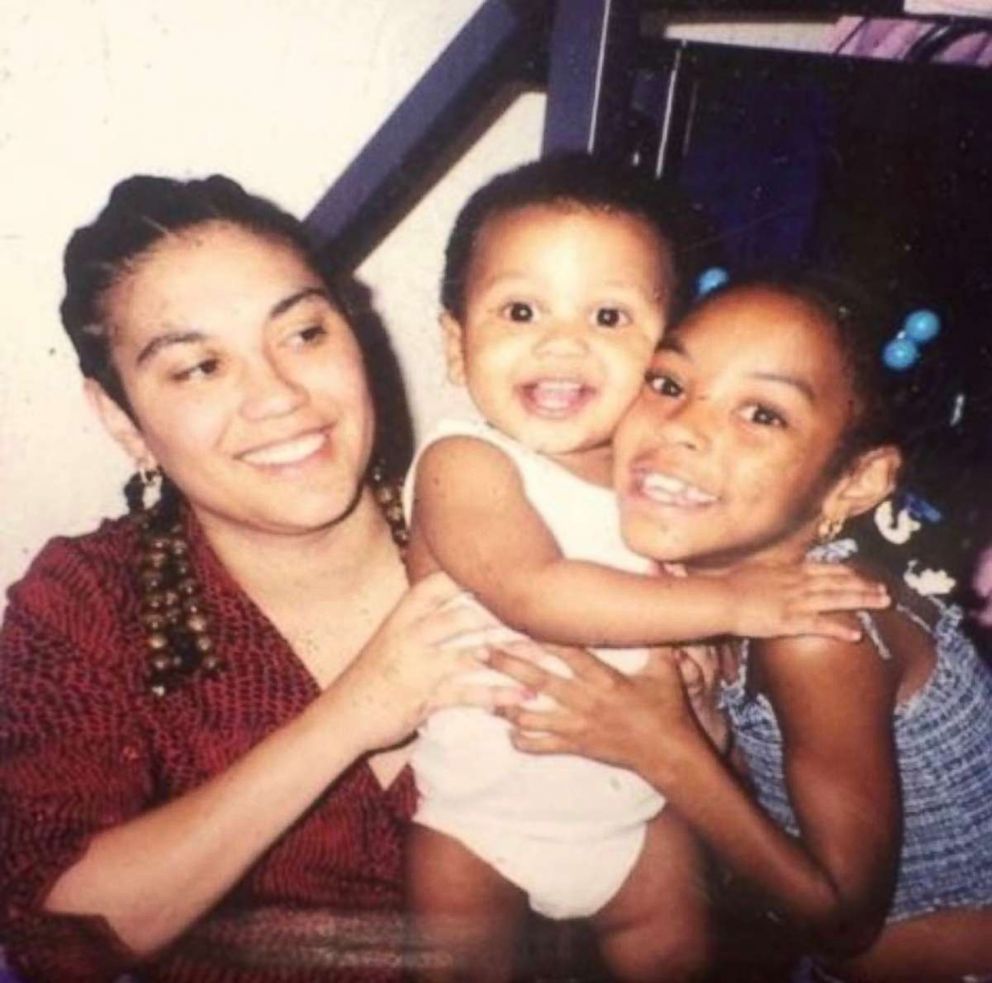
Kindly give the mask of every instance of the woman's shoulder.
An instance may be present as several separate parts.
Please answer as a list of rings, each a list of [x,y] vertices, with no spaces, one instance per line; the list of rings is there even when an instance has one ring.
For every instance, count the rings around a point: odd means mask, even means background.
[[[109,605],[120,605],[133,590],[133,569],[138,543],[138,528],[130,517],[103,520],[96,530],[81,535],[53,537],[36,555],[22,578],[10,587],[8,593],[8,619],[20,615],[32,615],[53,618],[80,608],[95,612]]]

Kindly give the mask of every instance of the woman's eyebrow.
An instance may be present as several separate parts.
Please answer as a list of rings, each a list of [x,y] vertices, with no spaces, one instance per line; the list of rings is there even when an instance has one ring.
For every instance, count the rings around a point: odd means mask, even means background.
[[[151,339],[141,350],[136,357],[135,364],[140,365],[152,357],[164,348],[177,344],[203,342],[207,336],[200,330],[184,330],[182,331],[167,331]],[[273,320],[279,317],[298,304],[311,297],[320,297],[330,304],[334,304],[325,288],[318,287],[306,287],[276,302],[268,312],[267,320]]]
[[[177,344],[202,342],[205,338],[203,332],[196,330],[188,330],[184,331],[168,331],[153,338],[140,350],[135,360],[135,365],[138,366],[152,357],[164,348]]]
[[[326,289],[314,286],[305,288],[278,301],[270,310],[267,319],[271,321],[279,317],[299,303],[312,297],[319,297],[332,306],[335,306]]]

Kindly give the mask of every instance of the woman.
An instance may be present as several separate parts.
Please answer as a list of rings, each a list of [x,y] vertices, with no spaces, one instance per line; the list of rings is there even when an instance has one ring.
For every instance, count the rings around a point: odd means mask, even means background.
[[[162,473],[161,499],[143,506],[140,483],[130,483],[135,515],[105,523],[91,535],[51,541],[12,592],[0,644],[0,933],[14,968],[32,980],[109,979],[140,962],[142,979],[391,979],[399,975],[400,835],[413,795],[400,744],[432,706],[451,700],[487,703],[495,697],[457,686],[486,622],[442,576],[408,591],[399,547],[405,535],[392,491],[368,484],[375,420],[360,348],[330,284],[323,278],[300,223],[221,176],[187,183],[141,176],[120,183],[95,223],[76,232],[66,249],[63,322],[79,354],[87,394],[108,431],[144,475]]]
[[[580,753],[634,769],[655,786],[724,864],[760,895],[764,908],[807,951],[816,952],[819,978],[898,983],[992,979],[992,676],[960,629],[958,612],[929,604],[893,583],[894,609],[860,617],[862,641],[816,638],[761,640],[737,646],[723,686],[738,745],[761,801],[758,805],[741,786],[720,753],[720,726],[702,731],[683,693],[676,659],[659,655],[641,677],[624,677],[583,652],[565,655],[575,678],[558,678],[521,659],[497,652],[490,663],[560,704],[546,712],[515,706],[500,711],[516,723],[515,745],[535,753]],[[696,573],[717,575],[745,563],[800,561],[818,543],[837,559],[854,546],[836,539],[841,525],[872,510],[893,488],[907,444],[905,423],[920,389],[902,383],[884,366],[880,353],[892,333],[829,283],[814,278],[733,285],[703,300],[660,346],[641,396],[616,434],[616,478],[624,538],[637,551]]]

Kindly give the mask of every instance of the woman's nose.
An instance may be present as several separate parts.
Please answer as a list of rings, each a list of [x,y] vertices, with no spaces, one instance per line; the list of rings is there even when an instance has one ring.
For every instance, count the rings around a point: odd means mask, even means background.
[[[263,356],[246,366],[243,377],[242,414],[249,419],[260,419],[287,414],[301,406],[306,400],[306,389],[274,360]]]

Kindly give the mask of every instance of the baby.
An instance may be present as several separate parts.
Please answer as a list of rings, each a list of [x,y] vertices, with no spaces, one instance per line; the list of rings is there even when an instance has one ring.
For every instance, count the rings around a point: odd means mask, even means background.
[[[724,634],[770,636],[815,632],[848,639],[857,632],[825,611],[885,604],[884,592],[845,569],[827,565],[740,568],[727,577],[669,577],[622,545],[611,482],[613,430],[643,384],[644,374],[665,327],[676,282],[669,219],[655,183],[607,169],[585,157],[542,160],[496,178],[472,197],[457,220],[447,248],[442,317],[449,377],[467,388],[485,423],[447,422],[422,448],[413,474],[410,564],[415,579],[440,566],[510,627],[548,644],[601,646],[598,656],[627,675],[643,667],[649,645]],[[424,727],[413,758],[421,798],[411,848],[411,897],[427,938],[454,956],[450,975],[481,979],[512,978],[519,922],[528,906],[552,918],[592,917],[610,971],[621,977],[658,978],[670,970],[672,941],[684,938],[684,922],[705,919],[703,900],[666,911],[666,891],[688,896],[681,881],[694,871],[694,844],[658,793],[632,772],[570,755],[536,758],[511,747],[505,723],[478,710],[440,711]],[[708,493],[675,477],[665,477],[653,493],[682,508],[705,507]]]

